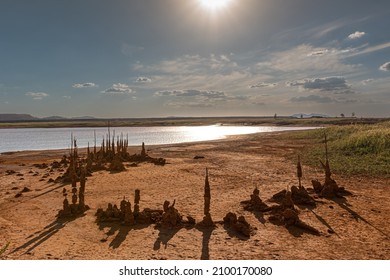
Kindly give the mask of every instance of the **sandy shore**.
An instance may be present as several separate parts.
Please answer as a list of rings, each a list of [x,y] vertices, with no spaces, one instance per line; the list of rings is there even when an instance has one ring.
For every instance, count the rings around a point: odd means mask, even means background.
[[[321,235],[314,235],[296,228],[289,229],[270,223],[267,214],[254,214],[243,209],[239,202],[248,199],[256,184],[259,188],[261,200],[271,205],[268,199],[277,192],[297,184],[295,163],[286,160],[286,155],[297,154],[304,144],[288,140],[274,141],[283,132],[232,137],[224,140],[205,142],[147,147],[150,156],[166,158],[168,164],[160,167],[146,162],[136,167],[127,167],[126,171],[114,174],[104,171],[95,172],[87,181],[85,201],[91,208],[81,217],[68,221],[58,221],[55,216],[62,207],[62,185],[48,182],[50,178],[54,179],[61,173],[37,168],[33,164],[49,163],[60,158],[67,151],[41,151],[12,153],[0,156],[0,247],[10,241],[8,249],[0,258],[9,259],[208,259],[390,259],[390,225],[388,221],[390,214],[390,180],[378,178],[347,178],[334,175],[334,180],[354,194],[343,200],[329,200],[316,197],[317,205],[314,209],[300,208],[300,216],[303,221],[319,230]],[[191,215],[199,222],[203,216],[203,197],[205,167],[209,168],[211,190],[211,216],[216,221],[222,221],[227,212],[231,211],[243,216],[257,230],[248,240],[226,231],[221,223],[210,229],[184,228],[162,229],[153,225],[123,226],[113,224],[101,226],[96,223],[95,211],[100,207],[106,208],[108,203],[119,203],[124,196],[133,201],[135,188],[141,190],[140,208],[162,208],[163,201],[176,199],[176,207],[183,216]],[[322,170],[303,166],[303,185],[310,188],[312,179],[323,179]],[[30,190],[15,198],[26,187]],[[139,152],[139,148],[132,147],[130,152]],[[7,175],[6,170],[15,170],[14,174]],[[197,155],[205,158],[193,159]]]

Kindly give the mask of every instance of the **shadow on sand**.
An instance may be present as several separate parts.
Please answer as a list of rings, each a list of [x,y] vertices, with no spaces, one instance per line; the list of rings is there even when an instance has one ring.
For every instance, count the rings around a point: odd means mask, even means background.
[[[215,229],[216,228],[215,226],[209,227],[197,226],[196,229],[202,232],[202,248],[200,260],[209,260],[210,258],[209,248],[209,244],[212,233]]]
[[[168,243],[175,235],[178,232],[182,229],[186,227],[182,226],[178,226],[171,228],[167,228],[159,226],[155,226],[155,230],[156,228],[159,232],[158,236],[155,242],[154,243],[153,250],[157,251],[158,250],[161,248],[161,244],[163,245],[165,249],[167,248],[168,244]]]
[[[112,241],[110,242],[109,247],[116,249],[120,247],[122,243],[126,240],[126,238],[130,231],[135,230],[141,230],[151,225],[147,224],[140,224],[131,226],[129,225],[122,225],[116,222],[100,222],[102,223],[98,223],[99,227],[99,230],[104,230],[105,228],[109,228],[108,232],[106,233],[107,237],[110,236],[114,235],[116,232],[116,235]],[[100,240],[103,242],[107,241],[107,238],[104,238]]]
[[[66,219],[58,219],[46,226],[40,231],[38,231],[28,237],[27,236],[28,241],[22,245],[14,249],[11,253],[15,253],[21,250],[26,249],[28,250],[24,253],[29,253],[57,233],[69,223],[72,221],[76,220],[76,219],[84,216],[85,214],[82,215]]]
[[[360,220],[366,223],[375,229],[387,238],[389,238],[390,236],[382,230],[378,228],[372,224],[364,218],[359,214],[353,210],[351,208],[352,205],[348,204],[346,199],[343,197],[336,197],[338,198],[333,198],[332,201],[334,201],[336,203],[343,209],[350,213],[353,218],[357,221]]]

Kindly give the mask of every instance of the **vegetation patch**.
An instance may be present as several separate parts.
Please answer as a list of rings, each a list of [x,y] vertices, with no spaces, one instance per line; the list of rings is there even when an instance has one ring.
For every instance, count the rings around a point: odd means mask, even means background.
[[[324,158],[324,134],[327,134],[328,144],[329,158],[333,171],[340,174],[390,177],[390,121],[380,123],[371,125],[356,125],[334,126],[316,130],[295,132],[288,135],[293,138],[292,139],[305,142],[305,146],[302,152],[302,162],[310,166],[319,167],[319,159]]]

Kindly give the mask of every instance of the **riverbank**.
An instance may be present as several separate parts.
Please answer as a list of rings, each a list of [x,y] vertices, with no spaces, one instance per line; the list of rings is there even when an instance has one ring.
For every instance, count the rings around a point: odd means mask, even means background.
[[[299,207],[299,215],[304,222],[318,230],[321,234],[317,235],[295,228],[288,228],[271,223],[268,214],[254,213],[244,210],[240,202],[249,199],[255,186],[259,187],[261,200],[270,205],[274,204],[269,199],[277,192],[298,184],[296,176],[296,162],[290,161],[304,148],[311,144],[309,139],[294,140],[287,131],[231,137],[223,140],[147,147],[148,154],[154,157],[163,157],[168,161],[164,167],[142,162],[136,167],[126,166],[126,171],[112,174],[107,171],[94,172],[86,184],[85,200],[90,208],[82,217],[64,222],[57,221],[56,216],[62,205],[62,185],[48,181],[56,178],[61,172],[42,169],[32,165],[52,162],[60,159],[66,150],[25,152],[0,155],[0,247],[10,241],[9,246],[1,258],[8,259],[251,259],[390,259],[390,226],[386,220],[390,216],[389,191],[390,179],[376,177],[332,175],[338,184],[353,194],[343,199],[328,199],[316,197],[316,207]],[[185,217],[189,215],[198,221],[202,220],[205,171],[208,167],[211,192],[211,214],[214,221],[222,221],[226,213],[230,211],[243,216],[256,230],[250,238],[243,238],[225,230],[223,224],[217,224],[215,228],[204,230],[197,228],[158,228],[153,225],[128,227],[113,224],[101,225],[96,223],[95,211],[100,207],[105,209],[108,203],[119,204],[125,195],[132,203],[135,189],[141,189],[140,208],[162,209],[163,202],[176,200],[175,208]],[[302,183],[306,187],[311,187],[311,179],[323,180],[323,171],[320,166],[312,167],[304,165]],[[140,147],[130,147],[130,153],[140,152]],[[7,170],[15,170],[13,174],[7,175]],[[22,192],[26,186],[29,191]]]

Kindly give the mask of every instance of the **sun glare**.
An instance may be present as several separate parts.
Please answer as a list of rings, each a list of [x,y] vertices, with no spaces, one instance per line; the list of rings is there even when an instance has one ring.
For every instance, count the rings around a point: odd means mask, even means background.
[[[213,11],[218,10],[227,6],[231,0],[199,0],[202,6],[207,9]]]

